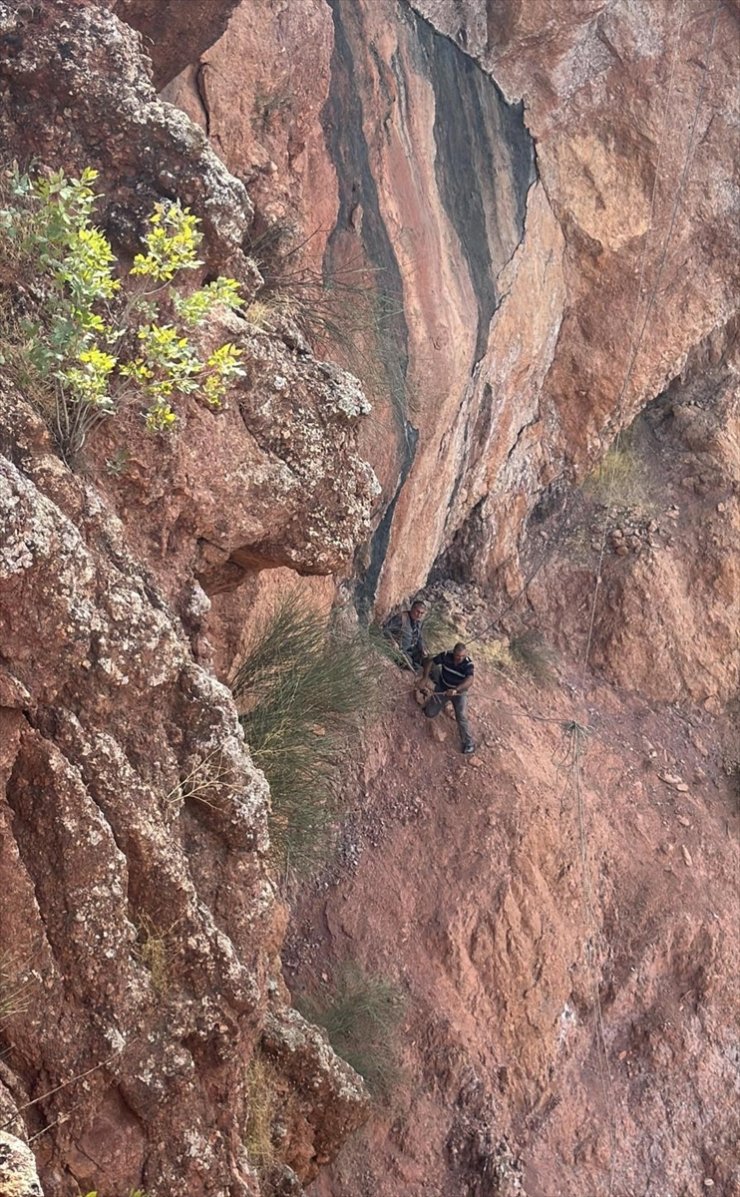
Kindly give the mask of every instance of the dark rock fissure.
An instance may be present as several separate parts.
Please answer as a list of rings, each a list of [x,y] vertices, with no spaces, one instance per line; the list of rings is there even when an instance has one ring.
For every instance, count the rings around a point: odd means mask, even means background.
[[[524,235],[527,194],[536,174],[534,143],[523,121],[523,104],[509,104],[493,80],[468,56],[409,7],[400,11],[411,33],[409,41],[414,67],[430,82],[435,98],[436,179],[446,212],[458,236],[476,295],[478,313],[475,361],[484,355],[491,320],[500,301],[494,279]],[[363,109],[352,43],[361,14],[345,0],[328,0],[333,14],[334,34],[330,91],[322,116],[326,144],[338,175],[339,215],[326,247],[325,268],[329,274],[343,238],[354,227],[357,209],[362,209],[361,236],[364,253],[390,293],[402,295],[402,280],[393,246],[384,223],[363,126]],[[388,378],[398,420],[400,457],[397,486],[364,553],[366,565],[357,565],[356,605],[363,614],[370,611],[388,547],[395,508],[413,462],[418,434],[404,414],[402,389],[408,366],[408,329],[402,313],[384,334],[387,357],[399,364],[398,379]],[[392,71],[402,101],[407,91],[403,64],[396,56],[384,69]],[[501,179],[510,180],[514,211],[500,211]],[[370,46],[379,74],[383,73],[376,48]]]
[[[395,253],[381,214],[376,185],[372,172],[363,127],[362,103],[356,87],[354,60],[345,22],[357,19],[357,12],[348,12],[344,0],[329,0],[334,22],[334,45],[331,63],[331,86],[322,119],[327,148],[338,174],[339,210],[335,227],[328,240],[324,268],[330,273],[339,240],[352,226],[352,218],[359,204],[362,209],[362,245],[369,262],[383,280],[383,287],[390,295],[402,296],[402,281]],[[397,378],[390,370],[388,380],[399,429],[400,453],[398,484],[371,539],[366,568],[359,570],[355,601],[359,612],[366,615],[371,608],[388,545],[395,506],[413,462],[419,434],[404,415],[405,395],[404,388],[408,365],[408,331],[404,315],[401,311],[381,334],[387,343],[384,349],[389,360],[398,362]]]
[[[478,303],[478,329],[475,355],[477,363],[485,352],[491,320],[500,302],[494,279],[505,262],[491,260],[492,227],[498,217],[497,179],[508,174],[512,179],[518,244],[523,240],[528,190],[537,177],[534,144],[523,118],[523,102],[509,104],[492,78],[473,60],[411,8],[406,15],[420,47],[424,71],[433,89],[435,104],[436,179],[446,212],[459,237]]]

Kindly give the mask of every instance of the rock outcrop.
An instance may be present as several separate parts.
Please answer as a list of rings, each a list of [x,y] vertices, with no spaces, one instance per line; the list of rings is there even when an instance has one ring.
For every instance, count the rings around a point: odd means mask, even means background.
[[[367,446],[384,488],[385,513],[361,566],[361,592],[385,608],[424,582],[435,562],[510,592],[520,584],[519,551],[524,521],[546,486],[566,487],[588,471],[620,429],[679,373],[690,351],[731,318],[737,304],[737,225],[732,187],[733,60],[738,43],[738,13],[725,4],[707,11],[700,3],[617,6],[495,5],[428,0],[412,4],[302,1],[287,13],[268,5],[238,8],[224,37],[167,93],[202,123],[230,167],[249,180],[256,204],[272,223],[297,225],[311,238],[307,252],[332,275],[363,262],[402,308],[383,349],[403,381],[404,413],[382,410],[384,432]]]
[[[151,0],[107,0],[106,6],[112,9],[119,19],[142,33],[144,52],[150,56],[154,67],[153,78],[158,90],[194,61],[222,35],[239,0],[198,0],[197,4],[189,3],[183,4],[181,0],[166,0],[153,4]]]
[[[21,1141],[4,1131],[0,1135],[0,1191],[7,1197],[43,1197],[43,1192],[39,1182],[33,1152]]]
[[[211,650],[202,630],[210,603],[204,588],[233,587],[245,571],[287,565],[310,574],[346,567],[368,522],[376,483],[357,451],[357,427],[368,406],[354,378],[234,316],[227,333],[244,351],[245,375],[220,413],[183,401],[178,434],[168,441],[147,435],[134,403],[90,436],[75,473],[62,462],[42,415],[4,370],[0,416],[0,698],[2,948],[0,958],[1,1106],[15,1133],[32,1133],[46,1190],[60,1197],[91,1191],[118,1195],[140,1187],[151,1197],[233,1197],[260,1192],[260,1168],[245,1146],[252,1102],[248,1069],[267,1029],[279,1084],[290,1094],[312,1085],[312,1101],[285,1103],[284,1128],[297,1145],[283,1166],[283,1182],[298,1187],[365,1116],[367,1102],[361,1082],[296,1015],[281,1053],[278,1029],[289,1021],[278,958],[286,916],[268,869],[268,784],[250,760],[231,694],[207,669]],[[187,118],[155,97],[135,34],[104,9],[51,2],[32,6],[0,5],[0,76],[5,90],[1,121],[9,153],[71,172],[87,164],[99,168],[106,229],[123,256],[134,249],[141,220],[156,198],[179,196],[203,218],[205,271],[237,273],[248,296],[259,276],[243,247],[252,209],[243,186],[228,173]],[[15,280],[2,275],[3,289],[13,302]]]
[[[730,1197],[737,1185],[736,1055],[731,1040],[738,960],[736,871],[738,862],[735,784],[721,750],[733,744],[731,729],[701,709],[651,708],[639,696],[588,683],[588,735],[571,727],[579,711],[576,668],[564,657],[549,683],[489,667],[480,644],[474,647],[477,677],[470,703],[478,754],[465,764],[456,750],[456,729],[442,715],[443,743],[427,736],[405,685],[389,675],[394,720],[369,729],[361,757],[363,769],[337,861],[303,895],[294,916],[285,956],[289,985],[296,995],[330,986],[349,961],[395,984],[406,997],[403,1031],[396,1044],[398,1074],[392,1096],[314,1185],[318,1197],[585,1197],[709,1193]],[[450,604],[461,630],[469,598]]]
[[[32,1140],[46,1194],[167,1197],[298,1195],[312,1181],[328,1194],[544,1195],[605,1193],[615,1174],[626,1193],[729,1191],[735,1181],[723,1093],[732,1056],[727,976],[733,969],[729,771],[709,733],[737,686],[737,364],[732,353],[738,297],[736,194],[731,183],[738,5],[565,3],[465,0],[202,0],[0,1],[0,131],[8,160],[100,172],[101,220],[123,263],[132,259],[155,201],[179,198],[201,218],[204,276],[235,275],[250,306],[209,329],[240,344],[246,370],[219,413],[184,398],[177,438],[146,437],[134,404],[91,434],[75,473],[62,462],[42,415],[0,362],[0,1107],[6,1131]],[[270,868],[267,782],[251,760],[225,680],[270,593],[294,583],[328,609],[338,594],[379,615],[431,577],[482,586],[486,630],[528,578],[526,615],[562,650],[561,692],[541,716],[537,689],[517,681],[480,703],[481,755],[465,774],[443,748],[420,746],[410,710],[367,738],[346,782],[361,837],[328,887],[305,895],[291,938],[291,984],[316,982],[314,947],[386,966],[411,993],[405,1062],[411,1075],[394,1122],[377,1121],[328,1177],[316,1175],[369,1113],[363,1084],[291,1005],[279,964],[287,917]],[[656,493],[648,502],[573,495],[620,431],[632,427],[629,444]],[[573,739],[581,717],[599,732],[586,791],[573,789]],[[27,1151],[0,1143],[0,1169],[19,1151],[15,1178],[34,1194]],[[269,1076],[267,1144],[254,1128]],[[649,711],[643,701],[702,707]],[[0,272],[3,293],[24,284]]]

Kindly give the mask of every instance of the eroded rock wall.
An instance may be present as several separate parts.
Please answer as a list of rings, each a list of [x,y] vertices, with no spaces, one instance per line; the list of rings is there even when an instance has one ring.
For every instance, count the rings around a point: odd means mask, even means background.
[[[368,522],[376,481],[357,451],[357,426],[368,406],[354,379],[236,318],[205,335],[235,340],[244,351],[245,375],[220,413],[183,400],[178,435],[167,442],[147,435],[136,402],[91,436],[70,470],[51,436],[53,396],[23,390],[6,366],[0,384],[0,884],[4,893],[0,918],[0,1107],[6,1128],[33,1141],[45,1190],[58,1197],[96,1190],[112,1197],[140,1188],[155,1197],[258,1195],[267,1176],[248,1149],[250,1112],[258,1100],[249,1064],[256,1052],[270,1056],[284,1093],[284,1123],[291,1147],[269,1181],[295,1191],[365,1115],[366,1097],[358,1079],[288,1005],[278,961],[286,917],[268,867],[268,785],[249,757],[231,694],[209,670],[213,650],[204,632],[209,589],[236,587],[245,570],[287,565],[310,574],[345,568]],[[32,6],[0,5],[0,74],[3,90],[2,126],[8,154],[71,172],[89,164],[99,169],[102,219],[124,261],[155,199],[180,196],[202,217],[206,273],[233,268],[249,297],[259,275],[243,248],[252,209],[244,187],[226,171],[188,118],[156,99],[137,36],[107,10],[51,2]],[[2,266],[3,303],[22,303],[24,282]]]
[[[385,515],[358,567],[361,595],[384,609],[424,582],[434,563],[511,592],[520,584],[519,553],[523,522],[545,487],[563,488],[584,475],[616,433],[680,371],[688,353],[737,308],[736,195],[731,181],[736,103],[732,63],[738,44],[737,12],[729,6],[598,4],[543,6],[425,3],[328,4],[306,0],[295,13],[276,3],[241,7],[199,68],[210,136],[232,168],[254,179],[256,200],[275,220],[296,223],[311,237],[312,259],[325,244],[324,267],[330,273],[351,260],[373,268],[402,303],[387,349],[403,379],[404,412],[382,409],[367,448],[384,488]],[[168,94],[196,111],[192,79],[180,78]],[[305,28],[318,36],[313,73],[307,64]]]

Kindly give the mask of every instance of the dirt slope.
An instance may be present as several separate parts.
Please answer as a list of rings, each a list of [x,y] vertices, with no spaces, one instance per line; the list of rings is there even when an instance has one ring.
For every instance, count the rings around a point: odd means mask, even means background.
[[[580,711],[568,688],[509,680],[483,666],[472,703],[481,749],[469,764],[459,755],[454,724],[443,717],[447,741],[435,743],[401,680],[391,676],[393,715],[369,735],[356,759],[359,800],[343,843],[342,861],[304,894],[295,915],[285,970],[292,990],[313,989],[350,959],[397,982],[409,997],[401,1051],[404,1078],[388,1103],[311,1190],[321,1197],[493,1197],[526,1191],[529,1197],[688,1197],[706,1190],[727,1197],[734,1193],[732,1075],[737,1063],[731,1035],[737,966],[737,818],[720,748],[705,716],[669,708],[659,712],[601,686],[587,692],[589,734],[576,784],[573,737],[563,725]]]

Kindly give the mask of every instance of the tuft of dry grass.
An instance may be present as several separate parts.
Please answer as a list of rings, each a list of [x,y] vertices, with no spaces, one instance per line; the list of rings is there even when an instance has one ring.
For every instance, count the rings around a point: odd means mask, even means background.
[[[649,504],[647,482],[641,461],[628,441],[623,437],[619,444],[609,449],[601,463],[585,480],[583,489],[593,500],[601,505],[628,508],[642,508]]]
[[[171,970],[173,950],[171,938],[174,926],[163,930],[148,915],[141,915],[137,921],[137,942],[134,949],[135,955],[149,972],[154,990],[160,994],[166,993],[171,983]]]
[[[245,1133],[245,1145],[250,1162],[259,1169],[267,1168],[277,1162],[277,1155],[272,1135],[276,1114],[277,1072],[274,1065],[258,1050],[251,1059],[247,1073],[247,1089],[248,1111]]]
[[[5,1021],[26,1012],[31,1004],[34,978],[28,975],[28,962],[19,960],[17,953],[10,949],[0,950],[0,1027]]]
[[[554,680],[555,672],[554,667],[555,661],[553,651],[546,643],[539,632],[533,630],[529,630],[511,638],[509,642],[509,654],[516,668],[541,684],[549,684]]]

